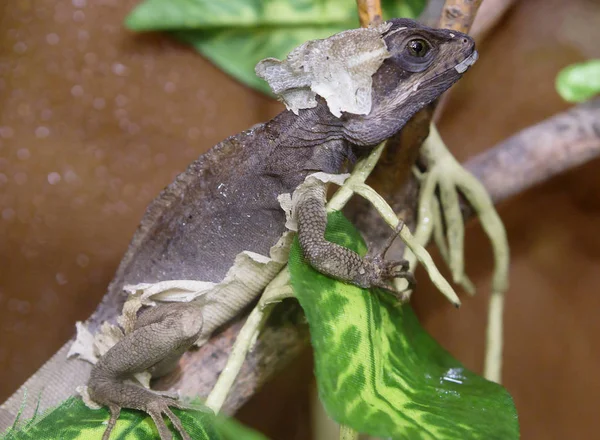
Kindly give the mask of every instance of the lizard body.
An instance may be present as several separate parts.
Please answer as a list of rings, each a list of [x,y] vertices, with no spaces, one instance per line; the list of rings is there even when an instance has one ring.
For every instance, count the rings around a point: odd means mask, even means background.
[[[344,113],[339,118],[331,114],[324,100],[318,97],[316,107],[299,110],[297,115],[287,110],[273,119],[223,141],[193,163],[150,205],[101,305],[88,321],[89,330],[95,331],[103,321],[113,321],[124,303],[123,286],[130,284],[186,279],[220,282],[240,252],[248,250],[265,256],[285,230],[285,216],[276,197],[291,192],[310,174],[316,172],[338,173],[351,166],[355,157],[369,152],[374,146],[397,133],[414,113],[434,100],[459,79],[466,68],[458,68],[474,55],[474,43],[470,38],[457,32],[426,28],[411,20],[395,19],[381,37],[385,42],[390,55],[372,77],[372,109],[367,115]],[[163,440],[171,436],[161,416],[168,415],[184,439],[190,438],[168,406],[181,406],[177,401],[136,386],[122,383],[131,374],[146,370],[158,375],[168,372],[187,348],[231,319],[256,297],[268,281],[252,290],[214,298],[202,306],[193,303],[160,305],[141,313],[134,330],[107,352],[92,369],[88,385],[91,398],[111,409],[111,420],[103,438],[107,439],[122,407],[141,409],[151,415]],[[324,213],[324,193],[310,198],[299,212],[300,239],[304,254],[315,268],[334,277],[366,287],[371,285],[384,286],[389,278],[403,274],[393,270],[400,262],[384,262],[377,258],[366,261],[344,248],[334,248],[322,240],[322,221]],[[356,279],[355,273],[368,275]],[[311,220],[319,227],[310,228]]]
[[[218,282],[222,280],[233,263],[236,256],[244,250],[266,255],[285,230],[285,215],[276,196],[292,192],[308,174],[316,171],[339,172],[351,151],[339,139],[327,139],[327,132],[333,138],[338,132],[318,123],[328,117],[335,119],[322,105],[296,116],[291,112],[284,112],[268,122],[224,140],[194,162],[150,204],[112,283],[105,301],[123,302],[123,287],[127,285],[173,280],[197,280]],[[246,291],[227,301],[207,299],[203,334],[208,336],[220,325],[232,318],[259,293]],[[93,329],[114,316],[95,316]],[[326,134],[304,131],[302,127],[320,128]],[[301,132],[305,139],[297,139]],[[316,142],[321,148],[313,148]]]

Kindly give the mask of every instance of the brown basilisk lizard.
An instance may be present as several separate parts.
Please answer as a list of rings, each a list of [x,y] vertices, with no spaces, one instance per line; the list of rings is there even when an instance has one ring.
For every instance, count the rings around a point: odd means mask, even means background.
[[[149,207],[100,308],[87,323],[90,330],[95,331],[102,322],[115,319],[125,300],[123,286],[172,280],[199,280],[216,283],[223,280],[239,254],[245,251],[266,255],[285,231],[285,215],[278,200],[279,195],[291,192],[314,172],[339,173],[351,166],[356,157],[368,153],[374,146],[397,133],[416,112],[436,99],[455,82],[476,58],[473,40],[459,32],[430,29],[408,19],[396,19],[385,23],[375,31],[384,46],[385,53],[376,71],[369,76],[368,91],[360,88],[355,91],[364,114],[346,111],[327,90],[309,83],[292,85],[284,99],[290,108],[268,122],[226,139],[190,165]],[[180,356],[198,340],[205,340],[214,330],[234,317],[259,294],[269,280],[263,280],[250,289],[219,296],[207,294],[203,301],[159,305],[141,312],[134,329],[101,357],[91,372],[88,384],[90,398],[110,408],[111,420],[103,438],[108,438],[122,407],[139,409],[151,415],[163,440],[171,437],[162,415],[167,415],[184,439],[190,438],[169,408],[181,406],[177,401],[123,381],[135,373],[147,370],[154,375],[163,375],[175,366]],[[302,200],[297,209],[299,237],[304,256],[316,269],[336,278],[365,287],[376,286],[388,288],[391,278],[406,276],[403,261],[385,261],[379,256],[362,258],[349,250],[325,241],[323,236],[326,217],[324,192],[318,192]],[[63,349],[50,362],[52,369],[77,361],[65,361]],[[352,54],[356,43],[337,39],[343,54]],[[291,59],[287,66],[266,65],[290,75]],[[301,71],[309,66],[291,66]],[[366,54],[355,53],[357,60]],[[43,385],[31,383],[34,389]],[[62,392],[72,395],[73,389]]]

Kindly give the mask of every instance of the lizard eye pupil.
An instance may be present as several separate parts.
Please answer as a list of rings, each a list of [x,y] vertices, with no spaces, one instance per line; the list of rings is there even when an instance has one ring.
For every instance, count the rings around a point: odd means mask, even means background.
[[[407,48],[409,52],[412,56],[419,57],[424,57],[429,51],[429,44],[425,40],[421,39],[412,39],[407,44]]]

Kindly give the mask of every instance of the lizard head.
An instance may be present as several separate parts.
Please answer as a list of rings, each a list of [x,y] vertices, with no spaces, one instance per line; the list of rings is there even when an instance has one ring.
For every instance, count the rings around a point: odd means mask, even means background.
[[[344,137],[354,145],[372,146],[379,143],[397,133],[415,113],[436,99],[460,78],[463,74],[477,59],[474,41],[468,36],[459,32],[425,27],[412,20],[404,19],[395,19],[388,21],[392,24],[382,36],[386,44],[389,55],[372,77],[372,102],[371,111],[366,115],[344,113],[342,117]]]

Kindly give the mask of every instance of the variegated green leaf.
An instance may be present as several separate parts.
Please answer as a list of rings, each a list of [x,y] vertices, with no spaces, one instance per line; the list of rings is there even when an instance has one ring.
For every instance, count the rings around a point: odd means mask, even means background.
[[[92,410],[85,406],[79,398],[72,397],[54,409],[25,423],[16,429],[10,430],[0,438],[4,440],[100,440],[105,430],[109,415],[107,409]],[[173,409],[174,413],[179,417],[183,425],[192,438],[196,440],[268,440],[263,436],[230,419],[216,418],[213,414],[199,411]],[[158,432],[151,418],[147,415],[139,411],[123,409],[117,423],[111,434],[111,440],[154,440],[159,437]],[[171,432],[175,432],[168,421]]]
[[[351,427],[357,431],[379,437],[398,439],[461,439],[510,440],[519,438],[518,420],[512,398],[502,386],[488,381],[469,371],[452,357],[423,330],[409,305],[399,306],[384,292],[377,289],[367,290],[333,280],[319,273],[303,261],[297,239],[291,250],[289,267],[294,291],[307,316],[315,355],[316,371],[319,394],[327,411],[337,422]],[[341,213],[332,213],[329,217],[326,238],[364,254],[365,246],[357,232]]]
[[[270,93],[267,84],[255,76],[254,67],[258,61],[267,57],[284,58],[293,49],[308,40],[326,38],[332,34],[359,26],[355,0],[229,0],[225,1],[203,0],[145,0],[136,7],[126,19],[126,24],[130,29],[138,31],[161,30],[173,31],[176,37],[191,45],[225,71],[240,81],[263,92]],[[425,0],[383,0],[384,18],[401,17],[415,17],[424,8]]]
[[[580,63],[575,64],[565,67],[558,75],[556,81],[556,88],[561,97],[567,101],[572,102],[582,102],[600,94],[600,59],[595,59]]]

